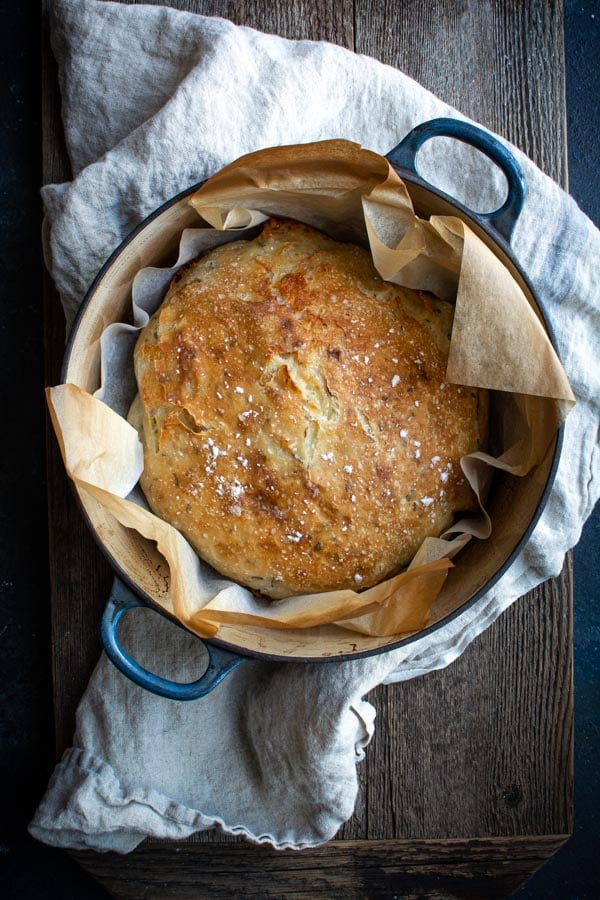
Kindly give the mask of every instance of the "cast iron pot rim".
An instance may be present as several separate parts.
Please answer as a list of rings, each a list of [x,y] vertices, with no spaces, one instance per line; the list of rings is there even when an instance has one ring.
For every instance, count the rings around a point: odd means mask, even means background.
[[[556,476],[564,439],[564,422],[557,431],[552,462],[540,501],[524,533],[504,563],[482,588],[455,610],[433,624],[381,647],[347,653],[334,653],[330,656],[302,657],[285,656],[246,649],[216,637],[208,639],[197,635],[156,603],[124,570],[102,541],[94,527],[73,482],[70,482],[84,520],[96,543],[116,574],[130,590],[151,608],[201,640],[245,658],[291,663],[325,663],[366,658],[395,650],[428,637],[467,611],[497,583],[509,569],[529,539],[547,503]],[[141,231],[168,209],[199,189],[206,182],[202,181],[185,189],[161,205],[130,232],[106,260],[88,289],[73,323],[66,347],[61,372],[61,383],[65,383],[72,350],[81,323],[94,297],[98,286],[114,262]],[[393,166],[404,181],[421,188],[450,204],[464,218],[481,228],[512,262],[536,303],[552,346],[557,351],[555,335],[543,307],[529,279],[514,256],[508,242],[490,225],[458,201],[407,170]]]

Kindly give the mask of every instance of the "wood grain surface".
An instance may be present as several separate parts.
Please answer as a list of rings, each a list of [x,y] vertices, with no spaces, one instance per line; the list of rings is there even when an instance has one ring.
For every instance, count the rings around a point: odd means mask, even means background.
[[[75,853],[75,858],[92,872],[114,896],[136,900],[174,897],[195,900],[202,898],[290,898],[300,900],[338,900],[342,898],[438,898],[455,897],[492,899],[509,896],[525,878],[559,848],[565,838],[560,836],[523,837],[518,844],[505,838],[457,840],[365,841],[333,842],[309,852],[277,851],[270,848],[239,845],[233,854],[230,845],[147,842],[125,861],[116,854]]]
[[[449,668],[410,682],[378,688],[368,696],[377,709],[376,733],[359,770],[361,787],[355,813],[325,849],[281,854],[206,831],[183,845],[147,843],[130,856],[78,854],[79,861],[117,897],[234,896],[242,892],[239,873],[245,873],[243,896],[328,897],[425,896],[505,896],[560,846],[572,829],[572,573],[569,559],[562,574],[519,600]],[[396,66],[460,110],[519,145],[548,175],[567,186],[562,4],[559,0],[445,0],[434,4],[426,0],[287,0],[283,3],[252,0],[169,1],[166,5],[224,18],[285,37],[327,40]],[[53,435],[48,433],[48,471],[54,682],[57,755],[70,743],[76,705],[99,655],[98,623],[112,575],[84,525],[60,461]],[[70,178],[61,130],[55,66],[47,41],[49,0],[44,0],[44,182]],[[44,296],[48,384],[58,382],[64,345],[64,324],[58,298],[48,278]]]

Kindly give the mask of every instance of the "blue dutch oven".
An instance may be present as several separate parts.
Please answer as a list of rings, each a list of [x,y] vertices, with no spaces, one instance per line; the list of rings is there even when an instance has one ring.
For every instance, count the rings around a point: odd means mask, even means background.
[[[525,545],[547,501],[558,464],[563,434],[560,428],[543,462],[529,475],[519,479],[498,472],[488,507],[494,528],[495,541],[473,541],[461,552],[460,564],[452,570],[432,610],[430,626],[414,635],[378,638],[346,633],[332,625],[295,632],[223,626],[218,637],[205,642],[209,659],[208,667],[200,679],[184,685],[150,673],[126,652],[119,640],[118,627],[123,616],[132,609],[147,606],[168,617],[158,600],[169,589],[163,563],[152,545],[115,523],[91,500],[79,495],[85,518],[118,577],[102,618],[101,635],[105,651],[117,668],[135,683],[156,694],[176,700],[196,700],[213,690],[228,674],[247,659],[318,662],[358,658],[392,650],[427,636],[467,610],[500,579]],[[523,174],[515,158],[496,138],[472,124],[456,119],[438,118],[417,126],[386,157],[405,183],[418,214],[426,218],[433,214],[459,216],[508,267],[543,323],[553,344],[555,340],[541,303],[510,250],[510,238],[525,201],[526,189]],[[108,322],[126,319],[132,279],[141,266],[161,265],[177,245],[182,228],[197,225],[197,215],[186,201],[201,185],[195,185],[162,206],[131,233],[105,264],[87,293],[70,337],[63,368],[63,381],[75,383],[92,393],[98,386],[98,337]],[[505,202],[494,212],[476,213],[422,179],[416,168],[416,156],[425,142],[439,136],[454,138],[481,151],[503,171],[508,187]],[[510,516],[512,525],[508,537],[500,524]]]

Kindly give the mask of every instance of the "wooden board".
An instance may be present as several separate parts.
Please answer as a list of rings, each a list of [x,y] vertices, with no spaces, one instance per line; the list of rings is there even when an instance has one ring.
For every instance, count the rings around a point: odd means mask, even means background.
[[[449,668],[412,682],[378,688],[368,697],[377,709],[376,734],[359,769],[361,789],[354,815],[325,849],[280,854],[207,831],[186,844],[147,843],[125,859],[116,855],[76,854],[79,861],[118,897],[283,896],[425,896],[505,896],[561,845],[572,830],[572,575],[569,559],[562,574],[519,600]],[[288,37],[328,40],[398,67],[442,98],[520,146],[542,169],[566,187],[566,146],[562,6],[559,0],[481,2],[477,0],[404,0],[289,0],[285,3],[215,0],[172,2],[165,4],[212,15]],[[48,469],[55,717],[58,755],[70,743],[76,705],[99,654],[98,623],[112,575],[85,529],[60,462],[52,434],[48,437]],[[43,117],[45,183],[70,177],[60,126],[58,88],[47,38],[47,0],[45,14]],[[57,297],[48,278],[45,293],[47,383],[58,382],[65,329]]]
[[[233,853],[229,844],[208,844],[147,842],[125,861],[115,854],[78,853],[74,855],[115,896],[129,899],[178,897],[186,900],[246,898],[290,898],[300,900],[330,900],[340,898],[421,898],[430,897],[503,898],[509,895],[562,844],[564,836],[523,837],[517,842],[507,838],[456,840],[424,840],[336,841],[310,852],[278,851],[269,848],[237,845]]]

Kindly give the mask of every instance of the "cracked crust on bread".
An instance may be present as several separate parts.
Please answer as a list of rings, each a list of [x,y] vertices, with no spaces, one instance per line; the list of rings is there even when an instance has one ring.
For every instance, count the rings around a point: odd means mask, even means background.
[[[408,563],[426,536],[438,536],[452,524],[456,512],[477,509],[476,499],[461,470],[459,458],[486,445],[487,392],[444,382],[454,307],[422,292],[401,288],[379,278],[367,249],[334,240],[298,222],[270,219],[257,239],[224,244],[187,265],[174,279],[164,301],[141,334],[134,353],[139,392],[135,416],[145,450],[141,486],[153,511],[180,530],[202,558],[224,575],[271,598],[347,588],[361,590],[384,580]]]

